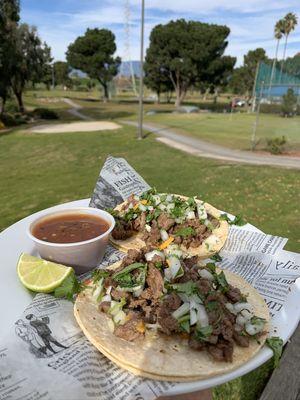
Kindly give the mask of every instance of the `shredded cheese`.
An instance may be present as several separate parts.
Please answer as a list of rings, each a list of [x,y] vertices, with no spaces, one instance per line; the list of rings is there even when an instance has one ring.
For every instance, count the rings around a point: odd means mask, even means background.
[[[146,329],[145,325],[143,321],[139,321],[136,325],[136,330],[141,333],[144,333]]]
[[[170,237],[162,243],[159,247],[160,250],[162,250],[166,248],[174,241],[174,237]]]

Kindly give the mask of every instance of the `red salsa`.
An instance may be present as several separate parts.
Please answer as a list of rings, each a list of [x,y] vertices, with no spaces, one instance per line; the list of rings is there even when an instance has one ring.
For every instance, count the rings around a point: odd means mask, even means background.
[[[41,240],[54,243],[73,243],[85,241],[96,237],[106,232],[109,228],[109,224],[103,219],[97,216],[91,214],[77,213],[68,213],[44,218],[35,224],[32,229],[32,235]]]

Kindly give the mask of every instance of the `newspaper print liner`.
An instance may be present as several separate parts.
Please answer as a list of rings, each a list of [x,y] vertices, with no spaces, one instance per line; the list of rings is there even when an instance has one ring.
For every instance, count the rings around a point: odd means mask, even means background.
[[[267,320],[265,331],[258,342],[254,339],[250,341],[249,347],[245,348],[234,345],[233,363],[215,362],[206,351],[198,352],[189,347],[187,341],[179,337],[174,337],[147,331],[145,337],[132,342],[126,341],[115,336],[112,332],[110,326],[110,319],[105,313],[98,311],[98,305],[92,297],[91,290],[87,289],[77,297],[74,307],[74,315],[80,327],[89,341],[104,355],[120,367],[136,375],[152,379],[179,382],[185,382],[206,379],[216,375],[224,374],[236,369],[253,357],[263,346],[268,334],[270,317],[267,305],[258,292],[241,277],[228,271],[224,271],[228,282],[232,285],[239,288],[243,294],[247,296],[247,301],[253,306],[254,314]],[[113,269],[120,267],[119,261],[108,268]]]
[[[220,226],[212,230],[212,235],[216,236],[218,242],[212,244],[208,247],[206,246],[208,237],[198,248],[191,248],[187,249],[184,245],[180,245],[180,248],[191,256],[197,256],[203,259],[207,258],[220,251],[224,245],[228,236],[229,228],[228,222],[224,220],[220,220]],[[127,239],[123,240],[116,240],[111,236],[110,240],[113,245],[118,249],[126,252],[130,249],[139,249],[143,248],[146,244],[141,238],[143,234],[139,232],[133,236]],[[207,213],[218,219],[221,215],[220,211],[208,203],[203,203]],[[117,206],[114,210],[119,211],[126,201]],[[184,200],[188,200],[188,197],[180,195],[174,195]],[[201,201],[196,199],[196,202],[200,203]]]

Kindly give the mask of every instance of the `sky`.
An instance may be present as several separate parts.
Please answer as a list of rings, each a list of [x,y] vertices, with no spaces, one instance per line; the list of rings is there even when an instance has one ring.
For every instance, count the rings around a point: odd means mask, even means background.
[[[140,16],[141,0],[21,0],[21,21],[37,26],[40,38],[51,46],[53,56],[55,60],[65,60],[65,53],[69,44],[85,32],[86,28],[107,28],[115,33],[117,46],[117,53],[124,60],[139,60],[140,32]],[[231,29],[226,54],[237,57],[237,66],[242,63],[244,54],[249,50],[259,47],[265,48],[269,57],[274,57],[275,49],[275,41],[273,37],[274,23],[288,12],[295,12],[300,19],[300,0],[294,0],[145,0],[145,47],[147,48],[149,42],[148,38],[152,28],[158,24],[164,24],[171,20],[182,18],[204,22],[226,25]],[[292,56],[300,51],[300,21],[299,25],[289,38],[287,56]],[[125,5],[129,3],[130,12],[127,19],[129,28],[129,39],[125,33],[126,11]],[[282,55],[283,49],[283,40],[279,54]],[[129,43],[129,52],[126,44]]]

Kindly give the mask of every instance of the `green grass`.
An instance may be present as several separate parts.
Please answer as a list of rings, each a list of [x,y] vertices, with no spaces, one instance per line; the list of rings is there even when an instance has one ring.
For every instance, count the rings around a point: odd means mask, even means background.
[[[1,229],[31,213],[51,205],[90,196],[101,166],[109,153],[124,157],[142,174],[149,183],[161,190],[199,196],[223,210],[236,214],[241,213],[251,222],[266,232],[289,237],[288,249],[300,251],[299,234],[299,189],[298,182],[299,172],[291,170],[232,164],[189,156],[182,152],[165,146],[155,141],[151,135],[142,141],[135,141],[135,129],[127,127],[115,132],[103,132],[48,134],[40,135],[18,130],[0,137],[0,187],[5,188],[1,196],[0,225]]]
[[[241,113],[227,114],[208,113],[190,114],[175,114],[165,113],[146,117],[146,121],[157,123],[161,125],[171,127],[181,133],[186,134],[231,148],[249,150],[252,131],[255,118],[254,114]],[[260,114],[259,122],[257,132],[257,139],[261,139],[258,148],[261,149],[265,148],[267,138],[271,138],[285,136],[288,140],[287,150],[293,151],[300,150],[300,117],[288,118],[283,118],[278,115],[264,114]]]

